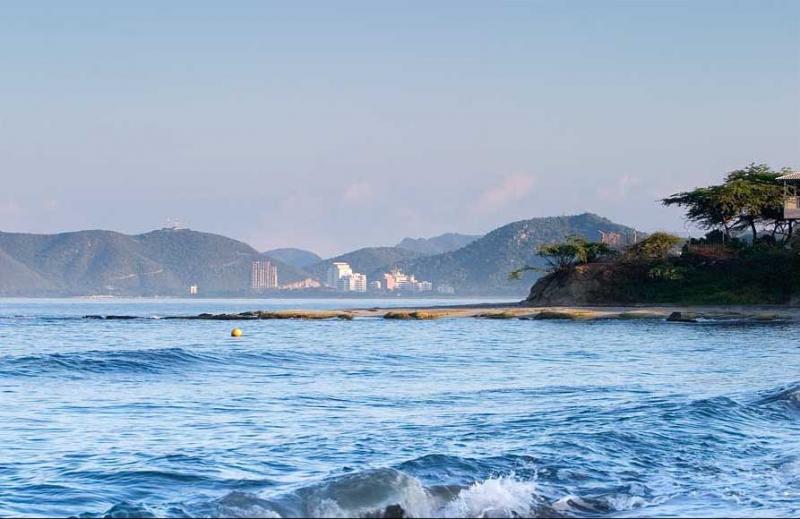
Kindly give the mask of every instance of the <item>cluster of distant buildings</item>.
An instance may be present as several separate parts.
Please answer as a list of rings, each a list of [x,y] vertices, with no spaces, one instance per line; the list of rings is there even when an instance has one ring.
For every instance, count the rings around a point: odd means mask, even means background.
[[[342,292],[367,292],[367,278],[365,274],[354,272],[348,263],[344,262],[333,262],[326,272],[326,286]]]
[[[280,284],[279,281],[277,265],[268,260],[252,261],[250,277],[250,292],[262,292],[278,290],[295,290],[332,289],[338,292],[353,292],[357,293],[372,292],[431,292],[435,291],[441,294],[454,294],[454,288],[443,283],[435,287],[431,281],[417,280],[413,274],[409,275],[398,268],[394,268],[389,272],[382,274],[379,279],[368,282],[366,274],[353,271],[350,265],[345,262],[333,262],[327,270],[324,284],[312,278],[308,278],[296,281]],[[194,284],[189,287],[189,295],[198,295],[198,286]]]
[[[326,286],[341,292],[365,292],[369,291],[380,292],[397,292],[401,291],[408,292],[432,292],[435,286],[429,281],[419,280],[412,274],[406,274],[398,268],[394,268],[389,272],[382,274],[379,279],[368,282],[366,274],[354,272],[349,264],[345,262],[333,262],[326,273]],[[438,293],[454,294],[454,289],[447,285],[440,285],[436,287]]]
[[[627,246],[637,243],[639,238],[637,231],[633,230],[631,234],[624,234],[616,232],[608,232],[600,230],[599,232],[601,236],[600,242],[614,249],[621,249]]]

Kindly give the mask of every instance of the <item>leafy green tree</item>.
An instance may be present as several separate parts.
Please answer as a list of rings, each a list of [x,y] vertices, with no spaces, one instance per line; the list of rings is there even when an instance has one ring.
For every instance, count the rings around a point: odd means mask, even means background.
[[[754,244],[757,240],[757,224],[772,225],[773,229],[773,237],[783,220],[783,189],[781,184],[777,179],[782,173],[773,171],[765,164],[750,164],[747,168],[731,172],[726,178],[725,185],[729,191],[734,203],[739,209],[739,216],[737,224],[738,229],[750,228]]]
[[[649,261],[662,260],[666,259],[672,250],[684,240],[672,234],[661,232],[657,232],[650,235],[646,238],[635,244],[630,246],[625,252],[624,258],[637,261],[644,260]]]
[[[720,229],[723,233],[726,241],[729,239],[737,217],[737,211],[726,202],[726,197],[722,186],[710,186],[695,189],[691,191],[674,194],[662,200],[664,206],[678,205],[686,208],[686,219],[706,229]]]
[[[706,229],[718,229],[722,231],[726,242],[730,240],[732,231],[750,229],[754,243],[758,240],[758,226],[771,226],[773,238],[786,225],[783,216],[783,193],[781,184],[777,179],[782,173],[771,170],[766,164],[753,164],[743,169],[733,171],[727,175],[724,182],[720,185],[697,188],[691,191],[675,194],[662,200],[665,206],[677,205],[686,208],[686,219]]]
[[[596,262],[602,258],[617,253],[605,243],[589,241],[580,236],[570,235],[564,242],[540,246],[537,254],[544,259],[548,266],[546,270],[554,272],[570,270],[577,265]],[[509,279],[520,279],[522,272],[533,270],[542,270],[535,267],[527,266],[509,273]]]

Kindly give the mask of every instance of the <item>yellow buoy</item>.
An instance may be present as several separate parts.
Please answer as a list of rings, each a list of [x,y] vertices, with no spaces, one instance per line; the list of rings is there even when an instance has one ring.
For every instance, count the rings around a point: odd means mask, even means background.
[[[234,337],[238,337],[242,336],[243,333],[241,329],[239,328],[234,328],[231,332],[231,336]]]

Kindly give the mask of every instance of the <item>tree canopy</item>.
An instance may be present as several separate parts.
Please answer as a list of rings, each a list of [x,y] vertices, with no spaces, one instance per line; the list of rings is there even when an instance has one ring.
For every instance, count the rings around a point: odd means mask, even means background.
[[[544,245],[538,249],[537,255],[543,258],[548,266],[547,270],[555,272],[568,270],[578,265],[596,262],[602,258],[616,254],[616,251],[604,243],[590,241],[578,235],[571,235],[563,242]],[[509,279],[519,279],[524,271],[541,270],[534,267],[527,266],[509,273]]]
[[[752,163],[746,168],[730,172],[722,184],[697,188],[693,190],[674,194],[662,200],[663,205],[669,206],[676,205],[686,208],[686,219],[697,224],[702,228],[721,231],[726,241],[730,240],[733,232],[748,229],[752,234],[753,244],[758,241],[759,228],[768,230],[773,239],[780,235],[786,240],[791,237],[792,228],[791,223],[783,219],[783,191],[781,183],[776,179],[787,170],[779,172],[771,170],[766,164],[758,164]]]

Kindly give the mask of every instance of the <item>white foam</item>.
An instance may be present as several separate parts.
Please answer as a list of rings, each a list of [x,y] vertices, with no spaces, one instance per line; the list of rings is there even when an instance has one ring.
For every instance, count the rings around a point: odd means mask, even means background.
[[[393,489],[378,500],[367,500],[356,502],[342,495],[337,496],[335,492],[309,502],[308,514],[317,517],[348,517],[382,513],[386,506],[397,505],[402,507],[407,517],[502,517],[529,516],[536,503],[536,485],[530,481],[521,481],[511,476],[487,479],[463,489],[451,501],[433,494],[418,480],[406,474],[395,473]]]
[[[454,500],[446,504],[444,508],[439,515],[446,517],[500,517],[529,516],[536,503],[536,486],[534,482],[517,480],[512,476],[488,479],[482,482],[478,482],[467,488],[462,490]]]

